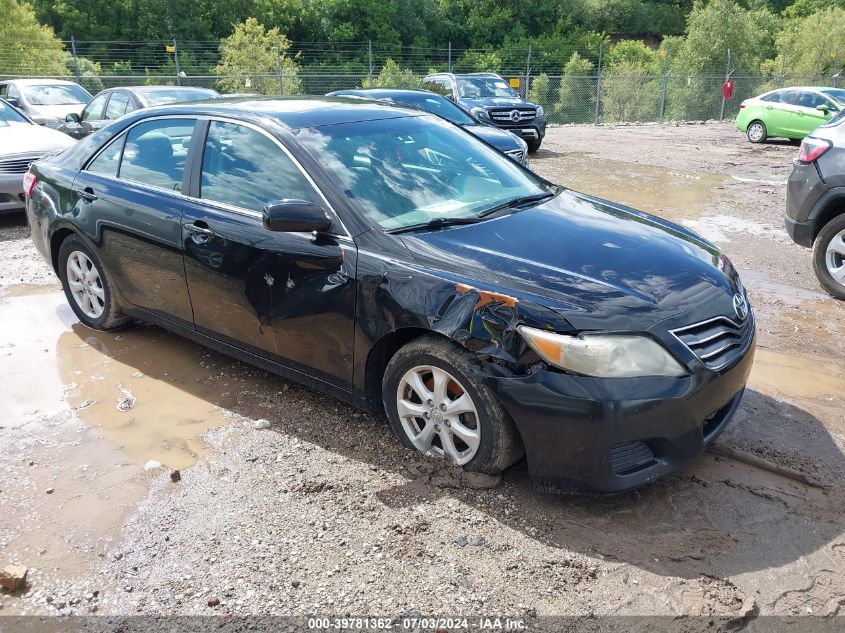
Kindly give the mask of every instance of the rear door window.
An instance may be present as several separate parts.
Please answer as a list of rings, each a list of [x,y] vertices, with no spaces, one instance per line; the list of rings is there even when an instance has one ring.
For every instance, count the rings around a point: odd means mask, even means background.
[[[186,160],[196,122],[192,119],[158,119],[140,123],[129,130],[127,136],[120,167],[119,178],[174,191],[181,191]]]
[[[199,197],[252,211],[260,212],[268,202],[281,199],[294,199],[316,202],[319,197],[301,170],[285,152],[273,141],[262,133],[240,124],[218,121],[211,121],[204,150]]]

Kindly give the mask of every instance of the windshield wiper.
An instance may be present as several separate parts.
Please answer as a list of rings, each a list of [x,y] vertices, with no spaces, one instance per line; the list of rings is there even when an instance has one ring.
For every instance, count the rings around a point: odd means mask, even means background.
[[[475,217],[449,218],[435,218],[426,222],[387,230],[386,233],[395,234],[409,232],[420,230],[431,230],[456,225],[474,224],[480,221],[480,217],[474,216]]]
[[[479,218],[485,218],[495,213],[506,209],[518,207],[534,202],[547,199],[556,195],[550,191],[541,193],[518,197],[505,202],[486,210],[477,216]]]

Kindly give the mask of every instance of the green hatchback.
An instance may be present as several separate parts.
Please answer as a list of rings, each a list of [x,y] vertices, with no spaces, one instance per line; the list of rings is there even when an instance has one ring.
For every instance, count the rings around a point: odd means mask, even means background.
[[[744,101],[740,105],[740,110],[736,120],[737,129],[746,133],[748,140],[753,143],[763,143],[767,138],[780,137],[796,140],[802,139],[817,127],[845,108],[845,89],[824,87],[793,87],[774,90]]]

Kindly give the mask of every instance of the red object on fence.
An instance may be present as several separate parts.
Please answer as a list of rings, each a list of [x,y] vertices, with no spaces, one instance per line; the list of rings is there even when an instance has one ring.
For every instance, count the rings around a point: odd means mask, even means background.
[[[722,92],[725,99],[731,99],[733,96],[735,87],[734,80],[728,79],[722,84]]]

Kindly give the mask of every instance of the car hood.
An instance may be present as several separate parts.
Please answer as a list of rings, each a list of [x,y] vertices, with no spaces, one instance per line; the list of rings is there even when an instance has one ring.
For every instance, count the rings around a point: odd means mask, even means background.
[[[504,107],[526,107],[537,108],[534,104],[528,103],[520,98],[502,97],[488,97],[475,99],[465,98],[461,98],[461,102],[466,108],[479,107],[489,108]]]
[[[522,144],[519,139],[512,134],[504,130],[486,125],[464,125],[464,129],[495,147],[501,151],[506,151],[522,149]]]
[[[547,306],[562,314],[576,330],[645,330],[662,320],[712,302],[716,314],[729,308],[740,283],[729,261],[713,245],[684,228],[641,212],[565,189],[554,198],[537,206],[483,222],[402,236],[403,241],[422,266],[447,272],[481,289],[489,289]]]
[[[23,123],[6,126],[0,126],[0,156],[34,153],[42,153],[65,149],[74,143],[73,139],[58,131],[37,125]]]

